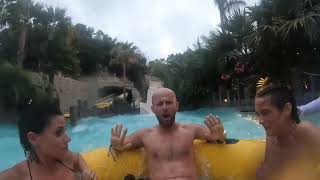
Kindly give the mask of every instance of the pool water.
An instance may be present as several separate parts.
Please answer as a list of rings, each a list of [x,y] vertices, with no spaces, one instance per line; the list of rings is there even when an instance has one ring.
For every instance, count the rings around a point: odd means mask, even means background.
[[[100,147],[105,147],[109,145],[109,139],[111,135],[111,128],[120,123],[128,128],[128,135],[139,129],[148,127],[152,127],[158,123],[157,118],[151,114],[149,115],[125,115],[108,118],[99,118],[93,117],[80,120],[75,128],[68,125],[68,133],[72,139],[69,145],[70,150],[77,152],[84,152]],[[181,112],[177,113],[176,121],[180,123],[193,123],[202,124],[205,116],[211,113],[220,117],[228,134],[228,138],[245,139],[259,139],[265,137],[265,133],[262,127],[249,115],[241,114],[234,108],[203,108],[198,110]],[[0,124],[0,171],[4,170],[25,159],[19,140],[18,133],[16,126],[12,124]],[[310,118],[316,122],[317,116],[315,116]]]

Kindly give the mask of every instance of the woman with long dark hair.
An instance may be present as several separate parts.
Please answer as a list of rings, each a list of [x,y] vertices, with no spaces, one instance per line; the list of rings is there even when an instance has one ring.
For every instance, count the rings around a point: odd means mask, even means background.
[[[30,101],[22,111],[18,122],[19,136],[21,144],[27,159],[15,165],[15,166],[0,173],[0,180],[51,180],[55,179],[68,180],[74,180],[81,179],[92,180],[96,179],[95,173],[89,169],[84,160],[80,154],[69,151],[68,146],[70,139],[66,132],[66,122],[62,113],[57,103],[47,100],[46,101],[32,102]]]

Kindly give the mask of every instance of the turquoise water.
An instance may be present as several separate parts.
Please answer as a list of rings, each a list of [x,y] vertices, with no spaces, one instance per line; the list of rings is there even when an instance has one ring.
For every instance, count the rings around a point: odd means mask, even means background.
[[[115,126],[117,123],[121,123],[128,128],[128,135],[138,129],[148,127],[152,127],[158,123],[156,117],[153,115],[124,115],[110,118],[97,118],[95,117],[83,119],[79,121],[78,125],[72,128],[69,124],[68,127],[68,132],[72,140],[69,145],[70,150],[77,152],[84,152],[95,148],[108,146],[111,133],[110,132],[111,128]],[[244,114],[241,115],[235,108],[217,108],[213,109],[207,108],[202,108],[194,111],[178,112],[176,118],[179,123],[192,123],[203,124],[204,117],[210,113],[217,115],[221,118],[225,128],[228,133],[228,138],[247,139],[255,139],[264,138],[265,134],[263,128],[254,120],[249,116]],[[14,125],[2,124],[0,126],[0,171],[1,171],[12,166],[25,158],[21,147],[19,143],[18,132]],[[314,116],[310,118],[315,121],[319,116]]]

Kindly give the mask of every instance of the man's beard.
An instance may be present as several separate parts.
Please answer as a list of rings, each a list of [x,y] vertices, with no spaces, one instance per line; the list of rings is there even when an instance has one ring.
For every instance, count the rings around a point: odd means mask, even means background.
[[[163,120],[160,116],[156,116],[160,125],[165,128],[171,127],[175,122],[175,115],[174,115],[170,117],[170,120],[166,121],[168,120]]]

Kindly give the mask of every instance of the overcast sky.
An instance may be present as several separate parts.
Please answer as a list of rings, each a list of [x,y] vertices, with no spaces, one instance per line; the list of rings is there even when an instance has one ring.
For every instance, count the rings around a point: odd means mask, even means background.
[[[93,27],[97,30],[101,30],[113,38],[117,37],[118,40],[125,41],[134,42],[146,56],[148,60],[153,60],[156,58],[165,58],[170,54],[186,51],[187,47],[192,47],[200,35],[207,35],[209,31],[214,30],[219,23],[219,12],[212,0],[34,0],[46,3],[49,5],[58,6],[67,10],[67,15],[71,17],[74,24],[81,23]],[[247,4],[253,4],[259,2],[259,0],[247,0]]]

